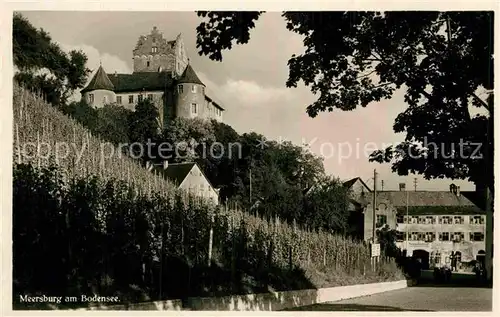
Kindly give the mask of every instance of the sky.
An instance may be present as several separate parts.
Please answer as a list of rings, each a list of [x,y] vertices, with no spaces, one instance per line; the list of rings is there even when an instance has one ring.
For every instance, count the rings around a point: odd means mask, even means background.
[[[208,57],[198,55],[196,47],[196,28],[202,20],[193,12],[161,12],[31,11],[22,13],[36,28],[43,28],[65,50],[82,49],[88,57],[88,67],[94,71],[98,68],[101,61],[106,73],[132,73],[132,52],[140,35],[149,34],[155,25],[166,39],[174,39],[181,32],[192,67],[207,87],[207,91],[221,101],[225,109],[224,121],[240,133],[254,131],[274,140],[287,140],[299,145],[308,143],[311,151],[323,157],[326,172],[343,180],[360,177],[372,188],[373,174],[377,169],[377,186],[379,190],[384,181],[383,190],[398,190],[399,183],[406,183],[407,189],[414,189],[414,178],[417,178],[417,190],[447,190],[452,182],[460,186],[462,190],[474,190],[474,184],[465,181],[444,179],[425,180],[419,175],[399,176],[392,172],[389,164],[369,163],[368,157],[372,150],[384,148],[388,145],[403,141],[405,134],[395,134],[392,129],[396,116],[405,109],[404,91],[397,91],[391,99],[372,103],[366,107],[348,111],[321,112],[316,118],[309,118],[305,108],[316,99],[309,88],[299,84],[298,88],[286,88],[285,83],[288,77],[287,62],[293,54],[301,54],[303,50],[302,37],[286,30],[285,22],[279,13],[265,13],[259,20],[250,34],[249,44],[235,46],[229,51],[224,51],[222,63],[211,61]]]

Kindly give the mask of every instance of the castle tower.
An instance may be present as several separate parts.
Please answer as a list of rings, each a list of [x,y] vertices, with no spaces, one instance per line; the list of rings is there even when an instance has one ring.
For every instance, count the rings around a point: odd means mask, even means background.
[[[205,98],[205,86],[201,80],[199,79],[191,65],[188,64],[182,75],[177,82],[176,90],[175,91],[176,117],[191,118],[195,118],[197,117],[204,118],[208,116]]]
[[[166,71],[172,73],[173,77],[180,77],[188,63],[188,60],[183,40],[180,33],[174,41],[167,41],[155,26],[149,35],[145,36],[140,36],[136,46],[133,52],[134,72],[151,72]]]
[[[114,91],[114,86],[101,65],[100,65],[96,73],[87,86],[83,89],[81,91],[82,96],[86,102],[90,105],[94,107],[102,107],[106,104],[114,103],[116,98]]]

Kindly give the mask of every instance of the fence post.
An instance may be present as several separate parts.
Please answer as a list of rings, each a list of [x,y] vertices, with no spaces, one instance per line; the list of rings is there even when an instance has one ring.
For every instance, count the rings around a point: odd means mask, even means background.
[[[234,219],[232,215],[231,216],[231,229],[232,239],[231,258],[231,282],[233,291],[235,291],[235,281],[236,275],[235,277],[236,269],[236,263],[235,236],[235,228]]]
[[[17,122],[16,124],[16,140],[17,146],[18,160],[18,164],[21,164],[21,149],[19,133],[19,126]]]
[[[212,213],[211,217],[210,226],[209,239],[208,258],[208,267],[212,266],[211,265],[212,259],[212,253],[213,235],[213,228],[214,220],[214,216]]]

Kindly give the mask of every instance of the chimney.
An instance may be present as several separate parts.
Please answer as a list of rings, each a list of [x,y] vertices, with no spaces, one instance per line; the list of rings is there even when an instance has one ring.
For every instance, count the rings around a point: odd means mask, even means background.
[[[456,185],[452,183],[451,185],[450,183],[449,189],[450,187],[450,192],[456,194],[457,194],[457,187]]]
[[[165,160],[163,163],[163,168],[166,169],[168,168],[168,160]]]
[[[406,184],[404,183],[399,183],[399,190],[401,191],[405,191],[406,189]]]
[[[456,193],[457,197],[460,197],[460,186],[457,186],[456,189]]]

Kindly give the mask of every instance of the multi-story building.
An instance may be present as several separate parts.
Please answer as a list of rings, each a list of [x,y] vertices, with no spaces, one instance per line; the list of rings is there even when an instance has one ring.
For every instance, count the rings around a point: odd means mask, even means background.
[[[399,191],[377,191],[375,221],[377,230],[385,226],[397,231],[397,246],[402,250],[406,250],[407,256],[413,256],[421,258],[425,266],[433,267],[437,265],[450,264],[452,252],[457,258],[459,263],[468,262],[475,260],[484,261],[485,247],[486,219],[485,212],[465,196],[460,193],[460,188],[452,184],[449,191],[406,191],[402,183]],[[363,210],[364,224],[362,230],[366,241],[372,240],[373,234],[373,197],[371,192],[371,198]]]
[[[148,36],[141,36],[133,52],[133,74],[107,74],[101,65],[87,86],[81,92],[83,97],[92,107],[101,107],[107,104],[114,103],[134,111],[136,104],[146,98],[151,100],[158,110],[159,114],[159,125],[161,129],[170,120],[178,117],[212,119],[223,121],[223,115],[224,109],[220,103],[206,91],[206,86],[199,78],[190,64],[181,35],[172,41],[167,41],[155,26]]]

